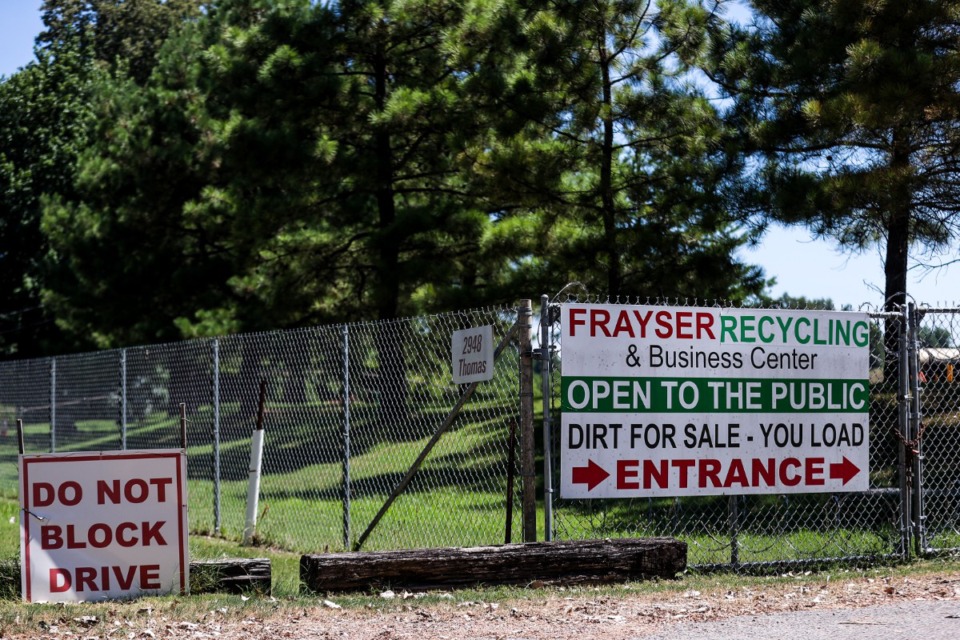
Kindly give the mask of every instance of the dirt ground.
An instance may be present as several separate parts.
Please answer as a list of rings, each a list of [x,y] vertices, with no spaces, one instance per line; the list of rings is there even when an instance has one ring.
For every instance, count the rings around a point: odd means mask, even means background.
[[[248,617],[224,609],[210,611],[193,620],[178,620],[148,610],[130,618],[118,616],[114,619],[63,619],[63,625],[41,623],[29,633],[0,633],[1,638],[214,638],[230,640],[279,638],[385,640],[408,638],[419,640],[459,640],[480,639],[623,640],[667,633],[675,623],[721,621],[732,617],[815,610],[850,609],[924,601],[955,601],[960,614],[960,569],[906,576],[866,577],[854,572],[803,576],[787,576],[787,580],[750,580],[750,586],[730,588],[673,589],[663,593],[632,593],[630,588],[609,596],[611,591],[584,587],[566,589],[561,587],[532,592],[530,597],[496,603],[465,600],[461,594],[442,594],[440,601],[427,603],[414,594],[388,592],[372,597],[365,608],[341,607],[334,596],[320,604],[306,608],[283,606],[265,614],[263,607]]]

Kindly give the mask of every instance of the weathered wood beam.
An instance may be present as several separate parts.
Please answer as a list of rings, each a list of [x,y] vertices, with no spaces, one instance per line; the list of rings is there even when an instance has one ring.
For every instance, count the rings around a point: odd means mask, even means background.
[[[262,558],[254,559],[225,558],[216,560],[195,560],[190,562],[191,593],[254,593],[268,596],[271,592],[272,575],[270,559]],[[2,566],[3,581],[15,586],[16,594],[20,593],[21,567],[19,562],[15,561]],[[0,588],[0,595],[5,591]]]
[[[502,584],[526,584],[536,581],[570,584],[585,583],[609,583],[657,577],[672,578],[686,568],[687,544],[671,538],[645,538],[531,543],[467,548],[449,548],[378,552],[359,552],[302,555],[300,566],[301,583],[314,592],[353,591],[390,587],[416,590]]]
[[[190,593],[209,593],[213,592],[270,594],[272,578],[271,561],[265,558],[246,559],[242,558],[226,558],[214,560],[195,560],[190,562]]]

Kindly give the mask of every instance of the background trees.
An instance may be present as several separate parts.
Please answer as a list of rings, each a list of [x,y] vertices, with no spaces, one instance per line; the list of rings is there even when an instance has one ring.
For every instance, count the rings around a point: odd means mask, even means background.
[[[750,199],[787,220],[789,185],[812,183],[811,200],[844,202],[828,184],[773,144],[785,132],[818,132],[801,106],[779,107],[771,79],[799,76],[799,67],[759,64],[751,56],[795,36],[768,30],[724,32],[714,2],[523,2],[390,0],[337,2],[230,0],[211,2],[140,0],[49,0],[38,51],[59,50],[0,85],[0,100],[39,105],[19,112],[59,126],[54,135],[32,136],[42,128],[13,121],[14,108],[0,113],[5,177],[4,206],[16,214],[4,218],[26,241],[2,253],[13,308],[37,307],[68,346],[109,346],[227,332],[422,313],[454,306],[514,300],[518,291],[557,291],[573,279],[613,296],[671,296],[741,300],[763,293],[763,274],[735,258],[736,249],[751,238],[740,214],[747,198],[735,199],[746,163],[727,115],[752,134],[747,152],[763,150],[767,159]],[[723,102],[698,68],[715,77],[737,102]],[[59,74],[55,92],[37,89],[45,74]],[[38,346],[39,338],[15,329],[16,340]]]
[[[0,84],[0,354],[17,357],[28,357],[69,347],[76,337],[61,334],[54,322],[54,316],[44,303],[42,294],[51,261],[48,240],[41,230],[41,206],[45,194],[55,193],[72,194],[77,156],[86,144],[91,113],[89,107],[95,70],[85,55],[81,31],[73,25],[65,25],[55,40],[37,48],[37,61]]]
[[[855,250],[880,245],[884,256],[884,304],[887,311],[906,302],[907,269],[911,247],[932,252],[947,246],[960,228],[960,161],[957,132],[960,119],[960,36],[957,3],[941,0],[895,3],[861,1],[755,0],[753,24],[743,29],[733,28],[713,40],[719,46],[708,72],[737,104],[735,112],[744,131],[745,151],[760,161],[749,193],[762,216],[790,223],[800,223]],[[886,352],[897,353],[896,326],[885,329]],[[887,380],[897,379],[896,360],[887,359]]]
[[[727,128],[691,69],[707,38],[706,28],[714,3],[690,8],[674,2],[596,2],[551,4],[537,15],[526,16],[525,71],[506,77],[501,106],[511,116],[504,120],[506,132],[486,154],[500,189],[509,189],[516,202],[528,204],[511,215],[533,215],[538,259],[531,266],[540,275],[539,286],[556,290],[573,279],[615,296],[643,291],[645,295],[696,297],[742,297],[758,293],[763,287],[761,272],[735,260],[735,249],[746,240],[745,228],[739,226],[724,194],[741,169],[737,158],[725,153]]]
[[[567,174],[561,199],[571,208],[567,219],[578,224],[576,241],[557,251],[567,264],[556,265],[571,278],[586,272],[590,284],[615,296],[640,291],[649,295],[709,298],[756,294],[762,285],[760,274],[734,259],[734,249],[743,242],[723,193],[728,181],[739,175],[738,159],[723,154],[726,132],[720,116],[692,75],[687,60],[696,59],[704,40],[709,7],[643,2],[592,2],[565,13],[574,45],[570,53],[577,61],[573,82],[562,87],[563,104],[553,125],[575,160]]]
[[[179,222],[174,214],[206,178],[195,143],[199,97],[190,91],[156,90],[148,84],[151,71],[162,63],[164,68],[157,72],[176,88],[190,83],[191,66],[160,60],[155,53],[171,28],[192,32],[198,3],[173,2],[152,8],[145,2],[104,2],[48,2],[44,21],[53,26],[38,38],[38,44],[57,41],[57,30],[64,24],[81,33],[83,55],[95,72],[86,105],[90,115],[85,131],[88,140],[78,152],[72,167],[71,191],[55,190],[45,194],[41,227],[50,246],[50,267],[44,283],[45,306],[54,314],[61,329],[101,347],[180,337],[172,322],[184,306],[209,303],[211,273],[223,265],[206,259],[210,244]]]
[[[923,0],[908,3],[835,0],[824,1],[800,0],[776,1],[754,0],[754,20],[749,26],[729,30],[716,37],[715,66],[707,71],[737,104],[736,111],[750,153],[760,161],[752,192],[758,212],[777,220],[808,225],[816,233],[831,237],[856,251],[879,244],[884,251],[885,297],[888,307],[904,303],[909,250],[936,252],[957,235],[960,198],[958,152],[960,45],[957,4],[944,0]]]

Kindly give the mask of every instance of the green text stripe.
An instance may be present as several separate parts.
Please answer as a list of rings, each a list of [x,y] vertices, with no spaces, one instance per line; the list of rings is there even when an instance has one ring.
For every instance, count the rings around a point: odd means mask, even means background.
[[[733,378],[726,379],[695,378],[562,377],[562,410],[569,412],[629,413],[686,413],[697,412],[730,413],[864,413],[869,410],[869,382],[865,379],[785,379],[781,380]]]

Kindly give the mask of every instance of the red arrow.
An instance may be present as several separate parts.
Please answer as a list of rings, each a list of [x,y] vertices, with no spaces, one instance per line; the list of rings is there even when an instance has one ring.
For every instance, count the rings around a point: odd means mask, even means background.
[[[591,460],[588,460],[588,465],[584,467],[573,467],[572,480],[573,484],[586,484],[589,492],[610,475],[608,472]]]
[[[842,480],[842,484],[845,485],[860,472],[860,469],[845,456],[843,457],[842,463],[834,463],[830,464],[829,474],[831,479],[838,479]]]

